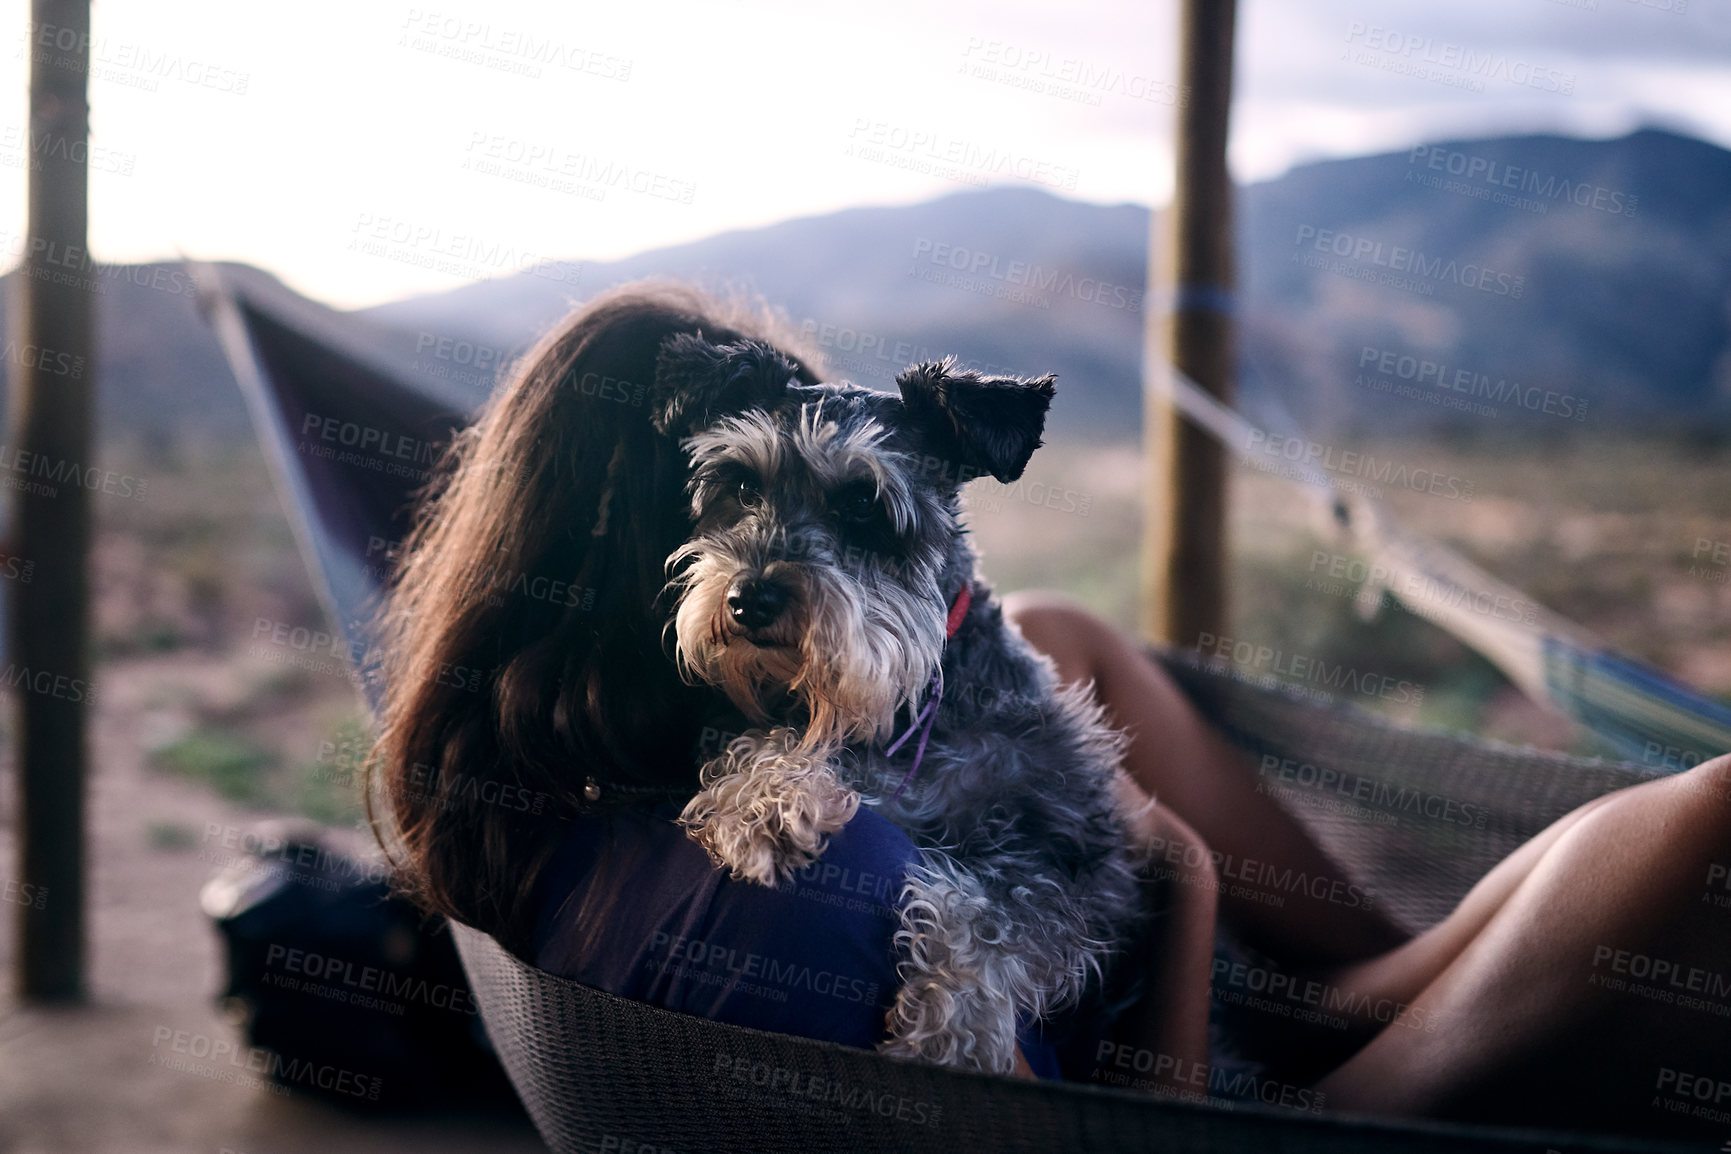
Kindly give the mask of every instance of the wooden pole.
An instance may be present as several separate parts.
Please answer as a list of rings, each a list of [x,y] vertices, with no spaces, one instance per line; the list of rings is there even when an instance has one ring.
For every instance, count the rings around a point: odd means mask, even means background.
[[[86,722],[90,699],[87,560],[90,536],[90,492],[82,481],[92,467],[93,299],[98,284],[87,246],[89,0],[33,0],[30,48],[28,219],[23,257],[15,283],[15,347],[22,351],[8,366],[12,380],[10,450],[16,455],[11,551],[32,567],[32,579],[12,587],[8,662],[17,703],[17,758],[21,786],[19,878],[35,899],[19,906],[19,993],[38,1002],[80,1000],[85,996],[84,786],[86,775]]]
[[[1145,334],[1145,447],[1148,479],[1144,549],[1144,630],[1150,639],[1180,646],[1194,646],[1200,633],[1220,633],[1226,622],[1226,455],[1222,447],[1175,412],[1159,386],[1167,363],[1181,369],[1212,395],[1231,403],[1234,377],[1232,188],[1226,165],[1236,0],[1182,0],[1180,93],[1174,200],[1162,238],[1151,224],[1149,269],[1160,269]]]

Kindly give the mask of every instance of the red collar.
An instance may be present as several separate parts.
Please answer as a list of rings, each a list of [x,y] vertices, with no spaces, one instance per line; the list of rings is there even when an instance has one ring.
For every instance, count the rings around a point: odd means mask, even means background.
[[[930,682],[930,695],[905,732],[884,750],[885,757],[894,755],[917,730],[921,735],[911,766],[890,800],[895,802],[913,781],[922,761],[942,697],[943,682],[940,668],[934,666]],[[961,587],[949,609],[946,625],[946,641],[955,636],[971,604],[971,581]]]
[[[946,640],[954,638],[971,604],[971,594],[970,583],[964,583],[953,601],[948,614],[946,626]]]

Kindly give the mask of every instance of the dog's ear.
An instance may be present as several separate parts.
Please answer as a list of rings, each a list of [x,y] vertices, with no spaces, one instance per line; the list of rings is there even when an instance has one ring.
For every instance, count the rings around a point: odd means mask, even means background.
[[[1035,449],[1040,445],[1046,414],[1053,396],[1055,376],[1050,374],[1027,381],[1004,377],[986,377],[973,370],[956,371],[952,357],[941,362],[924,362],[903,372],[896,380],[909,418],[930,436],[940,454],[957,462],[972,476],[987,474],[1006,484],[1019,479]]]
[[[651,421],[659,432],[680,438],[708,427],[725,415],[774,405],[798,371],[788,356],[766,344],[752,340],[723,345],[711,344],[699,333],[679,333],[666,338],[661,345],[651,392]]]

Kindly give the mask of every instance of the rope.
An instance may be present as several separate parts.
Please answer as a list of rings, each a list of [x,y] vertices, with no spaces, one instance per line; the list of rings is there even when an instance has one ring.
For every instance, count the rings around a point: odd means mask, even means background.
[[[1618,653],[1586,629],[1549,610],[1442,545],[1398,527],[1388,510],[1360,491],[1346,489],[1308,462],[1297,462],[1297,476],[1286,475],[1321,504],[1377,577],[1363,588],[1361,605],[1378,605],[1384,593],[1478,651],[1532,699],[1551,706],[1581,724],[1625,756],[1661,770],[1677,771],[1731,750],[1731,709],[1647,664]],[[1152,395],[1165,400],[1228,448],[1244,452],[1268,435],[1172,365],[1162,363],[1152,375]]]

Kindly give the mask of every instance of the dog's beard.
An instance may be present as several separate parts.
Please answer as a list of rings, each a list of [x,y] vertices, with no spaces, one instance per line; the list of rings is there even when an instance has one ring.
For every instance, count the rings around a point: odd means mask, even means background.
[[[944,641],[944,613],[935,575],[908,583],[885,582],[873,589],[828,566],[775,562],[765,572],[790,585],[794,598],[783,619],[759,638],[767,644],[756,644],[731,629],[726,601],[728,588],[742,567],[737,560],[703,550],[694,543],[674,556],[693,560],[677,581],[684,588],[674,622],[679,663],[685,674],[717,686],[752,720],[761,724],[787,721],[794,706],[805,713],[800,746],[809,749],[889,736],[898,710],[917,701],[938,665]]]

